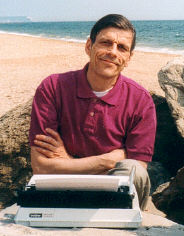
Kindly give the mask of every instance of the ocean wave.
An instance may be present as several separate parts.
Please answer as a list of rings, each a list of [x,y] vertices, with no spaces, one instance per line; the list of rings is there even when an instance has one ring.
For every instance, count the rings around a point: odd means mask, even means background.
[[[87,39],[86,40],[82,39],[72,38],[49,35],[41,34],[38,35],[26,33],[9,32],[7,31],[0,31],[0,34],[5,34],[18,35],[30,37],[41,38],[47,38],[56,40],[60,40],[69,42],[84,43],[85,43]],[[149,52],[160,53],[168,54],[183,55],[184,57],[184,50],[182,50],[171,48],[163,47],[162,48],[151,46],[153,47],[143,46],[136,46],[135,49],[137,51]]]
[[[59,40],[71,42],[84,43],[87,41],[85,40],[72,38],[68,38],[58,37],[53,39],[58,39]]]
[[[85,43],[87,39],[86,40],[82,39],[71,38],[65,37],[67,38],[63,37],[55,36],[51,36],[43,34],[35,35],[36,34],[22,33],[15,32],[1,31],[0,29],[0,34],[5,34],[16,35],[25,36],[39,38],[46,38],[65,41],[71,42],[84,43]]]
[[[166,48],[150,47],[145,46],[139,47],[141,46],[136,46],[135,49],[137,51],[149,52],[160,53],[168,54],[183,55],[184,57],[184,50],[182,50],[171,48]]]
[[[22,33],[12,32],[4,31],[0,31],[0,34],[4,34],[17,35],[31,37],[39,38],[43,38],[43,36],[41,35],[34,35],[26,33]]]

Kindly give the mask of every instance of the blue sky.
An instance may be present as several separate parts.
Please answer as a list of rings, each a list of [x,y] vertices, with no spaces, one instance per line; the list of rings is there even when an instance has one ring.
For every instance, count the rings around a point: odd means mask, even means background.
[[[27,16],[31,17],[34,21],[52,21],[85,20],[96,20],[105,15],[111,13],[117,13],[122,14],[127,17],[131,20],[167,20],[184,19],[184,0],[0,0],[0,16]]]

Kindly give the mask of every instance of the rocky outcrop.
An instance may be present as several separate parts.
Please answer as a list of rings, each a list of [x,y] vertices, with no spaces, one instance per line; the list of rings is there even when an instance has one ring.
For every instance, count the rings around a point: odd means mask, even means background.
[[[25,104],[21,105],[20,105],[13,109],[8,112],[0,118],[0,134],[1,132],[0,141],[0,155],[8,155],[13,156],[17,153],[20,155],[26,155],[29,153],[28,142],[28,134],[30,123],[30,118],[32,99]]]
[[[152,196],[152,199],[156,207],[167,215],[167,218],[171,219],[179,223],[184,224],[184,167],[180,169],[179,169],[177,173],[176,177],[172,178],[171,182],[168,182],[163,184],[159,186]]]
[[[184,160],[183,156],[184,150],[184,140],[181,136],[177,129],[174,118],[172,116],[171,111],[166,100],[166,98],[152,94],[152,97],[154,101],[156,107],[157,121],[157,128],[155,144],[155,148],[153,157],[153,161],[159,162],[160,163],[168,170],[171,175],[171,176],[175,176],[177,172],[177,170],[183,166],[184,166]]]
[[[136,229],[127,229],[129,228],[122,229],[114,228],[116,229],[96,228],[76,228],[78,227],[70,228],[37,228],[14,224],[14,217],[18,207],[14,205],[8,208],[7,208],[0,212],[0,235],[3,236],[62,236],[92,236],[90,235],[97,236],[103,236],[101,235],[110,236],[136,236],[134,235],[143,236],[166,236],[164,235],[173,236],[184,236],[184,226],[176,224],[176,223],[160,216],[147,213],[143,212],[142,213],[143,218],[141,227]]]
[[[159,186],[153,194],[152,199],[156,207],[160,210],[164,212],[167,216],[169,218],[176,221],[176,222],[184,224],[184,167],[180,168],[184,165],[183,155],[184,157],[184,58],[179,59],[175,59],[171,61],[164,67],[159,71],[158,75],[160,86],[164,90],[167,103],[170,109],[172,117],[175,123],[177,128],[177,132],[169,138],[172,144],[171,145],[179,146],[177,147],[173,154],[171,146],[167,145],[166,147],[170,153],[171,157],[173,155],[174,158],[169,159],[169,163],[168,167],[173,174],[172,168],[177,169],[177,167],[180,167],[175,177],[169,182],[167,182]],[[165,123],[170,131],[171,126]],[[167,140],[168,138],[166,135],[165,137]],[[167,152],[163,152],[164,155]]]
[[[134,235],[143,236],[166,236],[164,235],[173,236],[184,236],[184,226],[178,224],[163,217],[143,212],[142,213],[143,218],[141,227],[134,229],[127,229],[129,228],[122,229],[114,228],[116,229],[111,228],[107,229],[108,228],[79,228],[75,227],[71,228],[41,228],[29,227],[21,225],[14,224],[14,217],[17,211],[17,207],[18,206],[14,205],[10,207],[5,209],[0,212],[0,235],[3,236],[62,236],[92,236],[90,235],[97,236],[103,236],[101,235],[110,236],[136,236]]]
[[[164,67],[159,71],[158,76],[160,85],[163,90],[164,90],[166,99],[171,110],[177,126],[179,132],[184,139],[184,58],[179,58],[181,59],[175,59],[171,61]]]
[[[153,161],[148,164],[148,173],[150,178],[151,184],[151,189],[150,194],[151,194],[156,190],[158,186],[170,180],[171,176],[168,170],[164,167],[162,163]]]
[[[0,208],[4,207],[12,203],[15,195],[14,194],[16,189],[24,185],[28,180],[31,174],[30,160],[29,153],[30,152],[28,142],[28,134],[30,119],[31,106],[32,100],[29,100],[25,105],[21,105],[10,111],[0,118],[0,179]]]

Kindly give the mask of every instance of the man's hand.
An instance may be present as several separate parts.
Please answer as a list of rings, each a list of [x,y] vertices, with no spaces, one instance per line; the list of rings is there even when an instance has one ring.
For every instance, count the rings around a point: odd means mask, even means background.
[[[49,135],[50,136],[42,135],[36,135],[36,139],[34,140],[36,151],[44,155],[45,157],[50,158],[71,158],[71,157],[67,152],[64,146],[64,144],[59,134],[55,131],[49,128],[46,128],[46,130]]]

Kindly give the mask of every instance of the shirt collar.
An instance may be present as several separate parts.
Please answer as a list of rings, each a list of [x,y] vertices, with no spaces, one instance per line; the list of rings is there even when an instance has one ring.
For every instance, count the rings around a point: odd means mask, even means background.
[[[88,64],[82,69],[84,70],[81,70],[77,79],[77,96],[80,98],[96,98],[96,96],[93,92],[87,80],[87,74]],[[104,96],[100,98],[97,99],[99,99],[110,105],[114,105],[114,106],[118,105],[118,103],[120,95],[122,95],[122,90],[119,88],[122,86],[122,82],[123,78],[121,74],[118,78],[116,83],[114,87]]]

